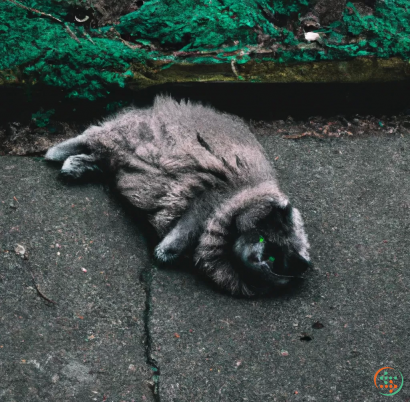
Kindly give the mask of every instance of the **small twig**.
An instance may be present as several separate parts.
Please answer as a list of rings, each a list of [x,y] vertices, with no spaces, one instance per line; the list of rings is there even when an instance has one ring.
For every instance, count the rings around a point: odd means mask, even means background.
[[[57,303],[51,299],[44,295],[37,284],[32,270],[31,267],[30,263],[27,261],[26,263],[29,269],[33,282],[35,288],[39,296],[48,302],[56,305]]]
[[[40,14],[40,15],[48,17],[62,24],[65,24],[61,20],[51,15],[38,10],[30,7],[28,7],[14,0],[5,0],[23,9],[36,13]]]
[[[218,52],[214,50],[210,51],[177,51],[173,52],[173,55],[177,57],[189,57],[198,56],[217,55],[224,52],[221,52],[223,51]],[[233,52],[232,52],[232,54],[237,54]],[[230,53],[226,55],[231,55],[231,53]]]
[[[83,36],[87,39],[93,44],[95,45],[95,43],[92,39],[89,34],[84,31],[83,32]]]
[[[305,137],[313,137],[322,139],[325,138],[321,135],[314,132],[306,132],[301,134],[287,135],[282,136],[282,138],[287,139],[299,139]]]
[[[236,77],[240,76],[239,75],[238,73],[235,65],[236,62],[233,58],[231,61],[231,67],[233,72]]]
[[[39,14],[42,16],[47,17],[63,25],[68,33],[74,40],[80,44],[81,44],[80,40],[78,38],[75,34],[69,27],[69,26],[59,19],[50,14],[45,13],[41,11],[24,5],[20,3],[15,0],[5,0],[21,8],[31,12]]]
[[[125,45],[133,50],[138,49],[136,48],[141,48],[141,45],[133,45],[129,42],[121,38],[119,38],[124,45],[125,43]]]
[[[75,34],[69,27],[67,24],[64,24],[64,26],[66,30],[72,39],[73,39],[80,44],[81,44],[80,40],[78,38]]]
[[[37,291],[38,295],[44,299],[45,300],[53,304],[57,304],[56,302],[51,299],[50,299],[42,293],[40,289],[35,280],[34,274],[30,271],[33,281],[33,283]]]

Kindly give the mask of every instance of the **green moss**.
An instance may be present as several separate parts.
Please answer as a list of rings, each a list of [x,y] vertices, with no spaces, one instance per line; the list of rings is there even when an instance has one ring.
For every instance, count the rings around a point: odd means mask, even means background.
[[[49,120],[51,116],[55,113],[55,110],[53,109],[46,111],[43,110],[43,109],[39,109],[41,110],[37,112],[32,114],[32,119],[37,126],[38,127],[45,127],[49,124]]]
[[[124,107],[129,106],[130,102],[128,101],[115,101],[107,104],[105,107],[106,110],[109,114],[115,112],[120,109]]]
[[[223,2],[215,1],[186,1],[164,0],[147,2],[140,9],[121,18],[120,23],[116,28],[120,33],[127,33],[136,37],[148,38],[157,41],[163,45],[187,44],[177,50],[189,50],[214,49],[227,44],[232,44],[236,41],[243,45],[250,43],[256,43],[257,35],[255,29],[259,24],[266,33],[278,38],[279,32],[263,15],[259,7],[267,9],[274,13],[268,1],[257,1],[249,0],[245,1],[227,0]]]
[[[366,39],[359,42],[359,48],[356,52],[366,52],[370,55],[380,57],[400,56],[408,60],[410,57],[410,23],[409,14],[410,0],[395,0],[383,1],[379,0],[376,4],[375,15],[361,16],[355,7],[353,3],[349,2],[346,7],[346,11],[343,19],[345,32],[355,35],[365,35]]]
[[[13,70],[15,75],[21,77],[21,81],[29,80],[34,83],[40,81],[46,84],[62,88],[68,92],[67,97],[87,98],[91,100],[108,95],[111,85],[124,87],[126,82],[130,77],[130,62],[141,62],[147,60],[147,54],[139,49],[131,49],[119,41],[102,38],[95,38],[91,41],[82,35],[82,31],[71,24],[67,24],[73,32],[77,35],[79,43],[70,36],[64,25],[21,9],[10,3],[2,2],[0,6],[0,23],[10,27],[8,31],[0,31],[0,70]]]
[[[40,10],[45,13],[50,14],[58,18],[63,19],[67,16],[70,7],[81,7],[87,9],[91,7],[89,4],[90,2],[86,0],[20,0],[20,4],[21,3],[31,8]]]
[[[348,2],[342,19],[320,30],[325,33],[321,44],[305,42],[303,35],[297,37],[293,32],[275,25],[275,14],[283,17],[306,13],[309,5],[308,0],[226,0],[222,1],[200,0],[152,0],[144,3],[141,8],[122,17],[118,24],[85,32],[83,27],[68,23],[60,23],[50,18],[22,9],[7,1],[0,2],[0,84],[41,82],[64,90],[70,98],[86,98],[92,100],[106,96],[113,88],[126,86],[128,82],[140,87],[168,81],[206,80],[245,80],[253,82],[265,81],[276,74],[276,80],[303,79],[289,67],[282,71],[280,65],[305,64],[327,61],[342,61],[364,56],[410,60],[410,20],[408,16],[410,0],[377,0],[374,15],[361,16],[353,3]],[[89,7],[84,0],[25,0],[24,5],[49,13],[63,21],[72,6]],[[260,35],[267,35],[269,42],[265,53],[261,53]],[[306,80],[310,81],[316,77],[314,69],[308,69]],[[239,70],[233,74],[231,64],[232,60]],[[367,73],[354,70],[359,76]],[[195,69],[193,65],[207,67]],[[257,63],[264,66],[259,69]]]

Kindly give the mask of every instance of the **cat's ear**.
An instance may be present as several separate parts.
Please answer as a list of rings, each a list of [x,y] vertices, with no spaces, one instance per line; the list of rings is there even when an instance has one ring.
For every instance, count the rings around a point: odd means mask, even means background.
[[[258,222],[265,219],[268,215],[272,209],[272,205],[270,201],[265,199],[260,199],[262,200],[257,200],[251,205],[246,208],[239,213],[236,218],[236,225],[239,232],[247,232],[255,228]]]
[[[277,228],[290,227],[292,224],[292,207],[288,201],[285,205],[280,205],[275,201],[270,198],[263,198],[258,200],[240,213],[236,218],[236,223],[237,229],[241,232],[245,232],[255,228],[258,225],[267,226],[271,228]]]
[[[292,225],[292,206],[288,202],[286,206],[281,206],[274,204],[264,220],[261,222],[263,226],[267,225],[269,229],[276,231],[287,231],[291,229]]]

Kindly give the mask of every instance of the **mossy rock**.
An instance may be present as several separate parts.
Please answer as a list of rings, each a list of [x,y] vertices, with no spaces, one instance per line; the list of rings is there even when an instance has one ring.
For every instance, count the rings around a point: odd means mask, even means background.
[[[170,82],[215,82],[222,81],[255,82],[360,82],[404,80],[410,78],[410,21],[408,14],[410,0],[369,1],[321,0],[250,0],[239,2],[235,0],[214,1],[206,0],[175,0],[120,1],[100,0],[93,2],[86,0],[26,0],[24,4],[13,0],[5,0],[0,3],[0,85],[32,85],[40,83],[60,88],[71,98],[85,98],[91,100],[107,96],[113,88],[128,87],[135,89]],[[308,41],[304,35],[309,32],[317,33],[314,40]]]

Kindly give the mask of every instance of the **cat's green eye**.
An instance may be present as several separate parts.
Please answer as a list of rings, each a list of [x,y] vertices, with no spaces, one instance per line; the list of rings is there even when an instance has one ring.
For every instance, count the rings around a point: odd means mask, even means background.
[[[276,259],[272,256],[270,256],[269,259],[269,261],[274,262],[275,260]]]
[[[263,241],[264,243],[264,239],[261,235],[259,240],[261,244]]]

